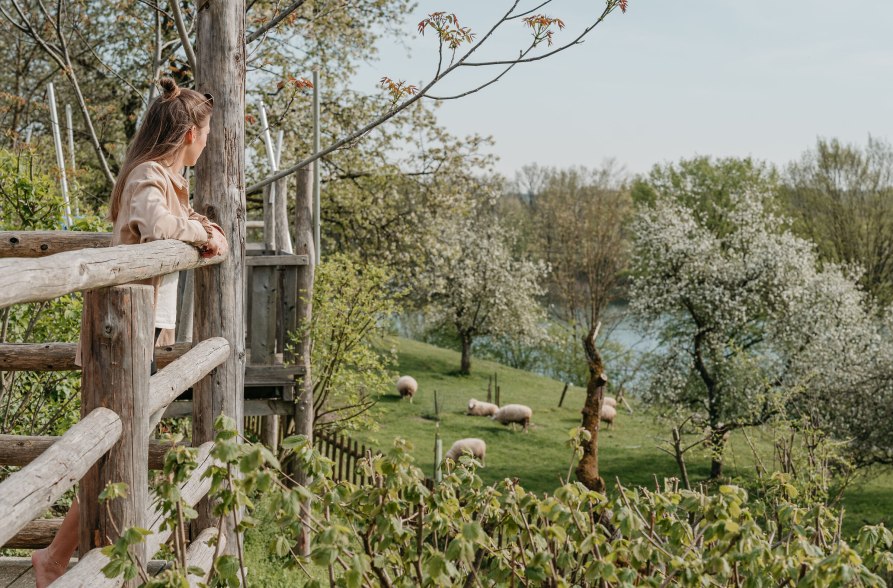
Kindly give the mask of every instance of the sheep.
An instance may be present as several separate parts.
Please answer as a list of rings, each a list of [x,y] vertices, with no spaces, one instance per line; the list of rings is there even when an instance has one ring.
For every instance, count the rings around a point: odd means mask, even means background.
[[[418,389],[418,383],[413,377],[406,375],[400,377],[396,383],[396,387],[398,392],[402,398],[408,397],[411,402]]]
[[[608,406],[612,407],[616,409],[618,403],[616,399],[614,397],[608,396],[604,396],[603,401],[603,406]]]
[[[532,413],[532,409],[528,406],[517,404],[509,404],[498,409],[491,417],[491,418],[504,425],[518,423],[523,425],[523,430],[527,433]]]
[[[616,408],[607,404],[604,404],[601,409],[600,414],[600,420],[607,423],[609,429],[613,428],[614,422],[617,415],[617,411]]]
[[[466,452],[470,452],[474,458],[479,460],[483,467],[486,453],[486,442],[478,438],[465,438],[456,441],[446,453],[444,457],[457,461],[460,456]]]
[[[496,413],[499,409],[497,405],[490,403],[477,400],[473,398],[469,400],[466,414],[473,416],[491,416]]]

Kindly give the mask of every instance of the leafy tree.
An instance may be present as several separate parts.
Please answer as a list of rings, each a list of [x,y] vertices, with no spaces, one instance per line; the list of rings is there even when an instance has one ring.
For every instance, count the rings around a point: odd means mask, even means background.
[[[472,345],[475,338],[485,336],[505,336],[516,340],[539,337],[544,316],[537,299],[543,292],[539,282],[547,272],[545,264],[514,258],[511,254],[510,242],[513,235],[480,205],[465,216],[456,218],[452,223],[443,225],[440,240],[429,252],[428,263],[420,269],[419,277],[429,305],[428,312],[433,323],[454,328],[462,347],[460,374],[470,374]]]
[[[727,209],[736,195],[749,190],[763,194],[774,195],[778,188],[778,174],[769,164],[750,158],[712,158],[708,156],[700,156],[690,159],[683,159],[676,163],[656,164],[647,176],[638,178],[633,182],[631,190],[633,199],[637,204],[653,204],[659,197],[672,198],[696,213],[700,222],[707,224],[717,224],[722,222],[723,210]],[[717,230],[722,231],[723,227],[717,225]]]
[[[384,270],[369,263],[359,262],[341,253],[325,257],[315,274],[313,312],[309,326],[310,332],[314,406],[314,428],[370,428],[375,426],[370,413],[379,396],[393,387],[394,375],[389,368],[396,362],[394,350],[381,350],[384,325],[387,319],[398,311],[401,294],[394,292],[389,274]],[[302,339],[297,336],[295,345]]]
[[[747,191],[730,197],[728,205],[715,207],[709,217],[701,214],[696,201],[680,202],[671,196],[658,195],[652,205],[642,207],[633,226],[634,244],[634,276],[631,295],[633,311],[648,325],[660,331],[664,344],[654,363],[649,398],[675,410],[690,412],[704,429],[713,454],[711,478],[722,474],[722,453],[729,431],[761,424],[788,409],[795,413],[813,412],[824,425],[836,420],[839,431],[855,420],[855,408],[869,391],[855,384],[878,377],[880,364],[872,358],[884,357],[881,330],[858,287],[838,267],[829,265],[820,269],[812,244],[791,234],[784,219],[767,210],[770,194]]]
[[[632,203],[620,170],[610,161],[600,169],[573,168],[564,170],[546,169],[533,165],[524,167],[517,177],[518,199],[510,199],[511,207],[503,206],[516,219],[518,206],[527,208],[531,236],[528,240],[529,251],[550,265],[551,269],[547,282],[549,307],[560,324],[568,329],[555,344],[570,352],[573,359],[579,359],[587,365],[586,399],[583,410],[583,424],[590,434],[576,475],[589,489],[604,490],[604,482],[598,474],[598,434],[600,410],[608,380],[606,366],[596,340],[605,309],[618,294],[618,285],[628,262],[626,227],[632,211]],[[576,346],[582,341],[583,354],[575,353]],[[560,371],[568,372],[565,365]]]
[[[842,143],[837,140],[818,139],[815,147],[804,154],[800,161],[792,164],[786,170],[780,194],[787,210],[794,219],[796,232],[816,243],[821,258],[834,263],[857,265],[863,270],[859,283],[880,302],[886,305],[893,300],[893,146],[882,140],[870,137],[864,147]]]

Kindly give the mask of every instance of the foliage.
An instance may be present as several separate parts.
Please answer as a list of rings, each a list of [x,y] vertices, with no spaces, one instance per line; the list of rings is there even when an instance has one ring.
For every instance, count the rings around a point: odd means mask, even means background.
[[[61,434],[78,420],[80,374],[61,372],[21,372],[3,372],[0,376],[0,432],[19,434]],[[55,178],[46,172],[38,154],[28,149],[0,150],[0,228],[4,230],[57,230],[61,224],[63,204]],[[76,294],[38,303],[17,305],[0,309],[0,342],[75,341],[80,331],[81,296]],[[104,226],[104,222],[90,214],[76,219],[75,230],[97,230]]]
[[[217,514],[223,516],[239,505],[252,509],[251,492],[265,492],[279,531],[270,547],[284,565],[303,570],[311,586],[323,585],[308,569],[312,564],[326,571],[331,586],[426,586],[481,585],[554,586],[593,585],[702,586],[705,581],[722,585],[759,586],[786,584],[817,586],[885,586],[881,575],[893,571],[893,534],[883,526],[865,527],[852,545],[842,540],[836,513],[821,506],[802,506],[783,477],[777,477],[764,501],[752,500],[742,488],[725,484],[714,495],[677,489],[671,479],[657,490],[618,488],[618,498],[609,499],[574,482],[542,496],[528,492],[510,478],[489,487],[480,482],[473,459],[464,455],[442,482],[430,489],[409,456],[409,446],[399,439],[388,454],[373,456],[360,465],[375,481],[364,487],[330,481],[331,462],[318,454],[305,437],[291,437],[283,443],[313,476],[310,486],[289,488],[280,483],[275,459],[261,448],[235,443],[234,424],[218,419],[212,497],[220,498]],[[311,499],[313,538],[309,557],[298,557],[290,550],[301,530],[298,514],[304,499]],[[208,585],[231,585],[230,579],[217,573]],[[170,581],[151,585],[180,586],[173,578],[184,570],[174,567]],[[582,435],[573,434],[571,445],[579,445]],[[110,547],[113,563],[123,558]],[[127,531],[125,537],[143,534]]]
[[[531,340],[541,335],[540,324],[544,317],[536,299],[543,293],[539,282],[547,272],[546,264],[513,258],[509,244],[513,234],[480,204],[477,209],[443,227],[439,246],[430,251],[428,262],[419,278],[427,295],[428,311],[432,322],[439,325],[448,325],[454,328],[462,344],[463,352],[460,371],[465,374],[470,372],[472,342],[478,336],[503,336],[519,340]]]
[[[859,266],[863,271],[859,283],[880,302],[886,304],[893,301],[893,169],[893,146],[882,140],[870,137],[864,147],[842,143],[835,139],[829,140],[821,139],[796,162],[786,168],[780,195],[788,213],[794,218],[794,231],[816,243],[821,259],[835,263]]]
[[[829,264],[820,270],[811,244],[791,234],[783,219],[766,209],[771,195],[753,191],[730,195],[727,204],[714,206],[709,215],[696,207],[701,200],[659,195],[651,206],[643,206],[634,225],[635,257],[631,307],[641,320],[662,333],[663,346],[652,367],[649,397],[672,410],[695,412],[715,452],[713,476],[720,475],[725,434],[731,430],[763,423],[778,413],[809,414],[824,428],[852,432],[869,424],[887,430],[882,421],[856,409],[861,402],[874,403],[869,395],[880,392],[883,399],[890,393],[882,386],[859,385],[883,376],[883,337],[864,296],[842,270]],[[860,453],[869,448],[864,437],[854,439],[853,449]],[[873,451],[874,458],[883,458],[883,451]]]
[[[395,360],[393,350],[381,350],[381,340],[387,320],[398,310],[402,292],[394,291],[391,276],[387,271],[368,262],[357,261],[343,254],[335,254],[326,257],[316,270],[313,295],[313,311],[310,323],[311,357],[311,373],[314,395],[314,424],[316,428],[327,427],[374,428],[374,420],[368,411],[382,394],[392,389],[395,378],[390,369]],[[301,336],[294,336],[291,344],[296,347],[300,344]]]

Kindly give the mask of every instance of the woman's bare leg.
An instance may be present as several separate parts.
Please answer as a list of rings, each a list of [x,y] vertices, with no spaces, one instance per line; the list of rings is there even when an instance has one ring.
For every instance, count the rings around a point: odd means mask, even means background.
[[[59,530],[51,543],[47,548],[34,551],[32,559],[37,588],[46,588],[66,571],[70,559],[78,546],[79,508],[77,500],[75,500],[65,517]]]

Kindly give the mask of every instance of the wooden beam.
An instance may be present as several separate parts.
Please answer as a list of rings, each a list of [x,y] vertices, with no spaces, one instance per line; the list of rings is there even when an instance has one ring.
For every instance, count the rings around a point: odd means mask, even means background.
[[[227,340],[221,337],[215,337],[201,342],[183,356],[161,370],[150,378],[148,411],[151,416],[149,422],[149,431],[153,430],[161,419],[165,409],[172,402],[183,392],[212,371],[229,357],[231,348]]]
[[[68,489],[75,485],[91,466],[105,454],[119,438],[122,432],[122,422],[119,416],[112,411],[104,408],[97,408],[68,430],[61,439],[31,463],[8,477],[0,486],[0,537],[0,545],[4,544],[30,521],[39,516]]]
[[[122,579],[118,577],[110,579],[102,572],[102,568],[109,563],[109,558],[97,547],[79,559],[77,564],[57,581],[60,586],[68,586],[90,588],[116,588],[122,584]],[[185,503],[192,506],[209,491],[211,483],[210,479],[202,476],[215,461],[209,456],[214,443],[206,443],[199,448],[198,461],[199,465],[189,478],[179,486],[181,495]],[[149,529],[154,532],[146,538],[147,553],[155,554],[170,535],[170,530],[161,531],[160,527],[162,519],[157,511],[152,507],[146,511],[145,519],[149,524]]]
[[[217,528],[210,527],[202,531],[190,545],[187,551],[186,556],[187,567],[191,569],[196,568],[205,570],[205,574],[202,577],[194,574],[189,574],[187,578],[190,588],[197,588],[200,586],[206,586],[213,564],[214,555],[216,550],[216,541],[218,534]],[[220,537],[221,544],[221,548],[225,548],[226,537]]]
[[[313,166],[308,166],[298,171],[295,204],[295,253],[308,256],[309,264],[298,269],[296,283],[297,291],[289,294],[296,297],[295,315],[298,324],[309,325],[311,321],[316,252],[318,244],[314,242],[312,190]],[[305,369],[301,387],[295,390],[294,418],[296,435],[305,435],[312,443],[313,434],[314,412],[313,383],[311,377],[311,359],[310,354],[311,344],[308,330],[299,342],[293,362]],[[309,555],[310,548],[309,503],[303,514],[303,528],[298,540],[297,549],[299,555]],[[307,473],[295,468],[291,473],[294,480],[299,484],[306,484],[309,480]]]
[[[19,303],[49,300],[74,292],[131,283],[181,270],[219,264],[224,259],[218,256],[210,259],[201,258],[196,248],[181,241],[173,240],[161,240],[137,245],[126,245],[66,252],[35,259],[12,258],[0,259],[0,281],[4,286],[0,291],[0,308]]]
[[[80,553],[85,554],[92,549],[114,543],[125,529],[135,526],[145,527],[144,521],[149,502],[148,494],[149,384],[154,324],[154,289],[150,286],[128,285],[89,291],[85,294],[82,327],[83,336],[82,411],[105,407],[120,415],[124,433],[114,446],[92,467],[79,484],[80,521],[79,538]],[[98,496],[110,483],[126,483],[128,496],[100,504]],[[138,565],[145,565],[148,559],[145,545],[139,544],[129,548]],[[135,587],[138,582],[130,581],[125,585]]]
[[[26,525],[2,547],[6,549],[40,549],[48,546],[52,541],[61,526],[63,518],[54,518],[52,519],[37,519],[30,522]]]
[[[285,415],[292,415],[294,412],[294,403],[289,401],[275,400],[276,399],[264,400],[261,399],[257,400],[245,400],[244,405],[244,416]],[[174,401],[169,405],[162,418],[177,418],[191,416],[193,408],[193,401]]]
[[[62,252],[90,248],[108,247],[111,243],[111,233],[101,233],[70,231],[0,231],[0,258],[13,257],[25,258],[42,257]]]
[[[214,439],[214,418],[222,414],[232,418],[241,433],[243,426],[243,391],[246,356],[245,341],[245,235],[245,215],[247,208],[245,193],[245,99],[247,57],[244,36],[246,25],[245,0],[229,0],[225,2],[203,2],[197,10],[196,44],[198,48],[195,86],[198,91],[211,93],[215,98],[214,112],[210,122],[211,128],[206,150],[196,166],[196,186],[194,209],[220,225],[231,248],[231,255],[219,265],[195,271],[195,340],[202,340],[221,335],[234,347],[228,359],[216,369],[214,378],[205,378],[196,384],[193,395],[197,406],[193,420],[193,443],[202,443]],[[203,501],[197,506],[198,516],[193,528],[199,530],[216,525],[208,501]],[[224,529],[228,553],[235,556],[236,534],[232,518],[228,517]]]
[[[27,465],[36,459],[63,437],[55,436],[34,436],[0,435],[0,466],[12,466],[19,467]],[[170,441],[150,440],[149,444],[148,461],[148,469],[162,469],[165,455],[173,446]]]
[[[0,371],[78,371],[82,368],[74,363],[78,343],[58,343],[52,342],[33,344],[0,344]],[[166,366],[183,355],[192,348],[192,343],[178,343],[174,345],[154,348],[157,367],[162,368]]]
[[[309,262],[307,254],[286,254],[284,255],[278,254],[272,255],[250,255],[246,257],[246,264],[249,266],[306,266]]]

